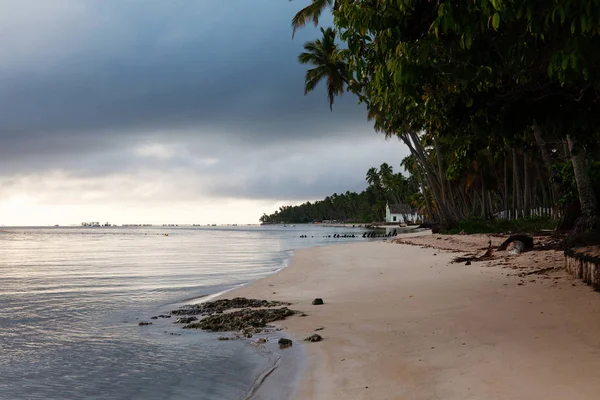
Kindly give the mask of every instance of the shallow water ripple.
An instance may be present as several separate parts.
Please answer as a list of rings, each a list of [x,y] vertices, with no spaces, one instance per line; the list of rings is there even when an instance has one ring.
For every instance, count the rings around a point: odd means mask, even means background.
[[[169,319],[153,320],[152,326],[140,327],[137,322],[168,311],[189,299],[196,298],[259,278],[280,268],[295,248],[340,242],[344,239],[321,238],[326,235],[347,230],[309,226],[290,228],[274,227],[171,228],[2,228],[10,232],[0,234],[0,400],[43,399],[145,400],[162,399],[240,399],[272,360],[241,341],[219,342],[216,334],[184,331]],[[317,238],[300,239],[303,233]]]

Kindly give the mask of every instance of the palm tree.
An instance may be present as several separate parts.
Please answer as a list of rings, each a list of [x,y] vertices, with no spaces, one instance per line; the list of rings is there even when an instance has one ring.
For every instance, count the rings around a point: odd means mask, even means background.
[[[386,189],[390,189],[393,185],[392,181],[393,179],[393,168],[388,164],[384,162],[380,167],[379,169],[379,173],[380,179],[383,185]]]
[[[370,187],[371,186],[378,187],[380,184],[380,180],[378,172],[376,168],[374,167],[370,167],[366,174],[366,179]]]
[[[596,214],[597,205],[597,201],[593,187],[590,178],[585,156],[585,150],[576,141],[571,135],[567,135],[567,140],[570,153],[580,201],[581,215],[576,222],[575,231],[580,232],[585,231],[594,227],[598,222],[598,218]]]
[[[314,90],[321,80],[326,79],[327,83],[327,92],[331,111],[335,96],[343,94],[345,86],[348,82],[346,66],[341,56],[341,54],[335,41],[336,37],[336,31],[331,28],[321,28],[322,38],[314,41],[310,41],[304,44],[305,51],[298,56],[298,59],[301,64],[309,64],[315,66],[307,71],[305,77],[305,95]]]
[[[296,30],[300,28],[305,26],[311,19],[315,26],[318,26],[319,19],[324,10],[329,7],[334,10],[337,10],[339,3],[335,0],[311,0],[311,4],[302,9],[294,16],[292,20],[293,36],[294,37]]]

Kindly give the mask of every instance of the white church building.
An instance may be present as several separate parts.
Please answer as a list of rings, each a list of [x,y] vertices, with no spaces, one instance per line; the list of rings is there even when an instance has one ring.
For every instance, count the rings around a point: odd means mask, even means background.
[[[415,211],[409,205],[405,204],[386,204],[386,223],[401,223],[414,222],[418,217]]]

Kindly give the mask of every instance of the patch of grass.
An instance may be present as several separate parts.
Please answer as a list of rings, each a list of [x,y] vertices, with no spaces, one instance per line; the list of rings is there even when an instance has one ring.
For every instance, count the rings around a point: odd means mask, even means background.
[[[513,233],[517,232],[534,234],[542,230],[554,230],[558,224],[558,220],[553,219],[547,216],[531,216],[524,218],[510,221],[502,219],[487,220],[479,219],[467,219],[459,222],[458,226],[448,231],[447,234],[456,234],[463,232],[467,234],[488,233],[504,233],[509,232]]]

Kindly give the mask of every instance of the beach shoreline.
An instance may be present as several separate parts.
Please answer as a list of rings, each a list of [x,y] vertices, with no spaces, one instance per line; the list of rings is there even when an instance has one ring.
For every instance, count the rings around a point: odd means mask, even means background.
[[[568,396],[580,399],[596,398],[600,384],[588,378],[588,371],[600,367],[596,354],[600,348],[600,297],[567,275],[562,267],[563,253],[553,250],[530,252],[513,258],[497,253],[493,260],[469,265],[451,263],[458,251],[481,250],[490,238],[484,235],[460,237],[416,234],[407,244],[384,242],[356,243],[296,250],[289,266],[276,273],[229,292],[224,297],[244,297],[293,302],[291,308],[307,313],[306,317],[295,316],[275,324],[301,348],[306,357],[303,367],[292,367],[274,378],[266,377],[264,390],[256,398],[271,398],[268,392],[284,381],[293,399],[396,399],[400,398],[421,399],[527,399],[532,398],[561,399]],[[319,329],[324,341],[304,344],[303,339]],[[526,271],[534,271],[542,265],[558,267],[542,274],[526,275]],[[310,303],[316,297],[324,299],[325,305],[315,306]],[[471,249],[464,245],[472,241]]]

